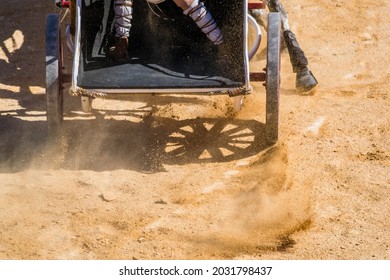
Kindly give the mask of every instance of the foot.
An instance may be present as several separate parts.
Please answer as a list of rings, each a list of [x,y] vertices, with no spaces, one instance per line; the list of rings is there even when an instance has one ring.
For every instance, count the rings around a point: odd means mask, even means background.
[[[108,51],[108,56],[118,62],[125,62],[128,58],[128,38],[126,37],[115,37],[115,42],[114,46],[110,47]]]
[[[296,89],[301,93],[309,94],[313,94],[316,87],[318,83],[316,79],[310,70],[306,67],[297,71],[296,82]]]

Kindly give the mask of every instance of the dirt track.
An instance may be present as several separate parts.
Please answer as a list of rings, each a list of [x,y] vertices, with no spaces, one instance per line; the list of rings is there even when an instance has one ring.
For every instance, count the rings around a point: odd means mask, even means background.
[[[0,259],[311,259],[390,259],[390,197],[390,117],[389,110],[390,72],[390,25],[388,19],[390,4],[382,0],[352,1],[284,1],[290,17],[290,24],[309,59],[310,67],[320,84],[314,96],[301,96],[294,91],[295,76],[292,72],[287,53],[283,53],[281,102],[280,141],[276,147],[267,150],[262,136],[264,132],[264,90],[261,84],[254,84],[256,92],[245,99],[243,110],[232,118],[230,97],[130,97],[124,100],[96,100],[94,115],[80,113],[78,98],[66,97],[65,137],[62,152],[56,152],[45,142],[46,136],[44,85],[44,28],[46,14],[55,10],[48,1],[2,0],[0,17]],[[261,70],[265,64],[260,54],[252,64],[253,70]],[[320,123],[318,131],[313,126]]]

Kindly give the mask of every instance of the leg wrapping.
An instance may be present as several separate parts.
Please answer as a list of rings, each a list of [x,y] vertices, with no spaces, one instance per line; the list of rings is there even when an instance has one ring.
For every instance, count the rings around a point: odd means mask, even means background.
[[[118,37],[129,37],[130,30],[131,26],[132,14],[132,0],[115,0],[114,3],[114,10],[115,14],[114,21],[115,25],[114,25],[117,38]]]
[[[194,1],[190,7],[184,11],[184,14],[190,16],[194,20],[197,25],[208,38],[211,41],[216,45],[223,43],[223,37],[221,32],[212,16],[207,10],[203,3],[198,0],[194,0]]]
[[[283,33],[283,37],[288,49],[289,54],[294,73],[308,66],[308,61],[303,51],[300,47],[294,33],[286,29]]]

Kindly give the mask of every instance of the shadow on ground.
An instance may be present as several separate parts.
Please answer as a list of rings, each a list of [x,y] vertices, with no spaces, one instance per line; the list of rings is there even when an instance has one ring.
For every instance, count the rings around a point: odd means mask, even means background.
[[[93,170],[97,171],[122,169],[146,172],[155,172],[164,171],[164,165],[178,165],[233,161],[255,155],[267,147],[264,137],[264,124],[254,120],[242,120],[227,118],[200,118],[181,120],[177,120],[169,118],[156,117],[151,114],[139,117],[139,110],[129,111],[124,112],[128,115],[138,116],[141,121],[133,121],[110,118],[105,118],[100,112],[92,117],[86,116],[64,121],[61,130],[61,135],[56,139],[49,140],[44,112],[40,111],[42,106],[34,105],[38,111],[32,113],[26,109],[18,109],[1,112],[0,119],[0,132],[2,139],[0,146],[0,167],[3,172],[16,172],[29,168],[60,168],[72,170]],[[34,103],[31,99],[29,103],[43,104],[42,95],[37,95]],[[125,113],[119,112],[121,116]]]

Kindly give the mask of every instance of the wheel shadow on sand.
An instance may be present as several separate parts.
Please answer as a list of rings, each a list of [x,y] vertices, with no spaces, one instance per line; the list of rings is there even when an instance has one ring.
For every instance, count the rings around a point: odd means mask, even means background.
[[[6,116],[0,116],[0,130],[2,139],[0,147],[0,172],[17,172],[31,168],[36,169],[54,169],[106,171],[123,169],[154,173],[164,171],[166,165],[178,165],[226,162],[238,160],[256,155],[267,147],[264,124],[255,120],[243,120],[228,118],[199,118],[179,120],[148,115],[141,117],[139,121],[135,121],[107,118],[103,115],[87,116],[64,121],[62,127],[60,135],[55,139],[50,139],[47,134],[47,125],[45,120],[30,121],[23,118],[28,116],[28,112],[23,111],[23,116],[14,116],[10,113]],[[129,110],[120,114],[139,116],[139,111]]]

